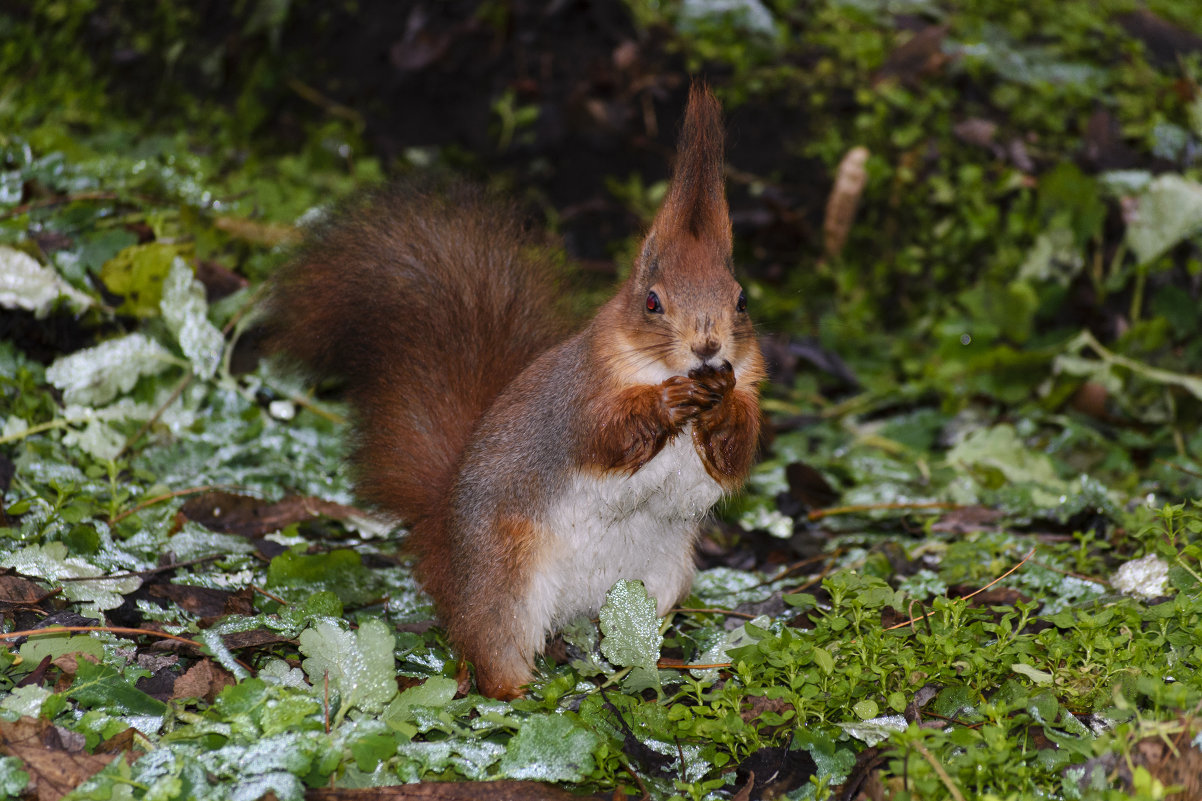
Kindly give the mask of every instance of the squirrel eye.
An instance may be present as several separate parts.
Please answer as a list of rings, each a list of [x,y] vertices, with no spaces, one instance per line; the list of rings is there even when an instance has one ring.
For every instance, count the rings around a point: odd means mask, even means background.
[[[658,296],[654,291],[650,291],[647,296],[646,301],[646,308],[648,312],[655,313],[663,313],[663,308]]]
[[[747,307],[747,301],[745,292],[741,291],[736,304],[736,312],[745,312]]]

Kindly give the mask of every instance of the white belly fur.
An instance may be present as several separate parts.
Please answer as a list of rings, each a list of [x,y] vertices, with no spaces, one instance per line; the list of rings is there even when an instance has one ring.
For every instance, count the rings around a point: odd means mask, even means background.
[[[567,491],[550,507],[544,520],[546,543],[531,579],[527,610],[544,624],[544,630],[557,627],[580,615],[595,616],[611,586],[619,579],[642,579],[649,595],[657,600],[658,612],[662,617],[688,590],[694,573],[693,546],[701,521],[723,492],[718,484],[708,475],[694,447],[690,431],[686,429],[669,442],[656,457],[631,476],[579,473],[570,481]]]

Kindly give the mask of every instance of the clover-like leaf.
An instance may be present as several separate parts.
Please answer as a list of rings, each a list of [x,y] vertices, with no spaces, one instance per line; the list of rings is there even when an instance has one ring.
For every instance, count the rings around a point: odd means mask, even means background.
[[[529,718],[509,743],[499,766],[501,773],[508,778],[555,782],[581,781],[594,770],[593,750],[602,742],[600,736],[564,715],[554,714]]]
[[[656,611],[656,601],[649,597],[642,582],[637,580],[619,580],[607,593],[606,602],[600,612],[600,625],[603,636],[600,647],[604,656],[615,665],[632,668],[631,680],[643,686],[659,686],[657,664],[663,640]]]
[[[379,619],[366,620],[355,633],[342,629],[332,620],[324,621],[302,632],[299,638],[300,650],[306,657],[302,666],[312,682],[317,685],[328,676],[331,687],[337,691],[341,700],[334,724],[338,724],[352,707],[374,715],[381,712],[396,693],[394,646],[395,638],[388,626]]]

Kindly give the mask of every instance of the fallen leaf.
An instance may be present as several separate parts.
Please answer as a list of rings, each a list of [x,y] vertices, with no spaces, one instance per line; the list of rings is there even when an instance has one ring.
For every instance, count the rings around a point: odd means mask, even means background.
[[[207,658],[196,664],[176,680],[171,695],[171,699],[200,698],[210,702],[226,687],[236,683],[233,675]]]
[[[289,525],[322,516],[339,520],[365,516],[361,510],[312,497],[293,496],[274,503],[268,503],[256,497],[225,492],[211,492],[189,498],[179,510],[186,518],[214,531],[254,538],[280,530]]]
[[[61,733],[47,721],[23,717],[12,723],[0,720],[0,753],[21,759],[30,778],[28,790],[36,794],[37,801],[56,801],[112,762],[115,757],[107,754],[90,754],[81,750],[82,741],[69,746],[64,743]]]

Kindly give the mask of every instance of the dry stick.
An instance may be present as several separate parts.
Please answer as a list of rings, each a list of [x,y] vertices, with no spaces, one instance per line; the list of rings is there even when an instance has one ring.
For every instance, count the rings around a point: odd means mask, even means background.
[[[290,606],[289,602],[282,598],[265,590],[257,585],[252,584],[249,585],[251,589],[261,594],[270,599],[279,603],[284,606]]]
[[[127,439],[118,452],[115,459],[119,458],[132,448],[151,427],[155,425],[170,405],[176,401],[190,384],[195,375],[190,368],[185,376],[168,397],[153,414],[131,437]]]
[[[965,508],[963,505],[946,502],[931,502],[927,503],[896,503],[856,505],[826,508],[812,511],[807,514],[807,519],[812,522],[831,516],[845,514],[854,514],[882,510],[914,510],[937,509],[951,510]]]
[[[169,639],[201,648],[202,644],[187,638],[153,630],[123,627],[85,626],[54,626],[45,628],[5,633],[0,633],[0,640],[14,639],[41,635],[77,632],[106,632],[118,634],[143,635]]]
[[[1033,546],[1023,558],[1023,559],[1003,574],[986,585],[971,593],[955,600],[967,600],[987,590],[1015,572],[1023,566],[1035,553],[1036,549]],[[912,618],[884,629],[884,631],[888,631],[908,626],[934,615],[936,610],[934,610],[916,618]]]
[[[966,800],[945,769],[931,753],[919,742],[912,743],[916,750],[928,761],[955,801],[964,801]]]
[[[634,779],[639,789],[643,793],[639,801],[648,801],[651,797],[644,783],[635,770],[624,760],[622,760],[623,767]]]
[[[0,633],[0,640],[12,639],[44,635],[77,632],[106,632],[116,634],[143,635],[176,641],[199,648],[203,648],[203,643],[183,637],[153,630],[123,627],[89,626],[55,626],[46,628],[4,633]],[[240,659],[234,658],[237,663],[253,675],[254,670]]]
[[[222,555],[211,555],[182,562],[161,566],[156,568],[109,575],[73,577],[66,577],[55,579],[60,582],[72,582],[95,581],[114,580],[135,577],[142,577],[216,560]]]
[[[799,569],[809,564],[827,559],[836,557],[840,554],[841,550],[837,550],[829,554],[822,554],[798,561],[788,566],[771,578],[764,580],[748,589],[754,589],[772,584],[780,580]]]

